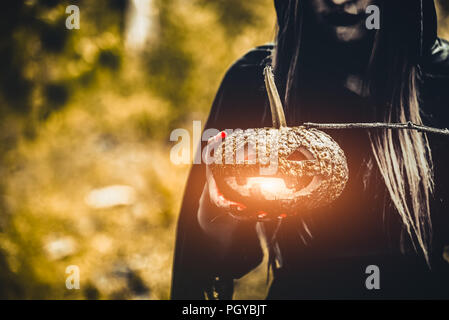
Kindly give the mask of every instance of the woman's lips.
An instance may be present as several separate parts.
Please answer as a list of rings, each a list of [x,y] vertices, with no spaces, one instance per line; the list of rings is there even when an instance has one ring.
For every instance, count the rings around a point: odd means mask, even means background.
[[[325,20],[329,22],[331,24],[335,26],[352,26],[358,24],[364,19],[365,15],[364,13],[356,14],[341,13],[337,12],[333,12],[326,15],[325,16]]]

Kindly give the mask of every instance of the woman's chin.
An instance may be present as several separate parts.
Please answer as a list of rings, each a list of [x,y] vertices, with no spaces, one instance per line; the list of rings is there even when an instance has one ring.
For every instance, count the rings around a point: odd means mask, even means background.
[[[368,31],[364,28],[360,26],[361,27],[347,26],[337,26],[332,28],[332,34],[334,39],[339,42],[351,42],[363,40],[366,36]]]

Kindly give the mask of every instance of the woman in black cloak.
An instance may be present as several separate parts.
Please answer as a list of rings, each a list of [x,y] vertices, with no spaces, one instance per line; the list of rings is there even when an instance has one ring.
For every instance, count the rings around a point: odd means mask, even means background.
[[[411,122],[442,128],[449,127],[449,43],[437,37],[437,19],[433,0],[275,0],[278,22],[278,32],[275,44],[255,48],[240,59],[228,70],[215,99],[205,128],[225,129],[266,127],[271,125],[271,116],[263,80],[263,70],[266,65],[273,65],[289,126],[295,126],[307,122],[330,123],[363,122]],[[432,136],[409,130],[352,130],[328,131],[346,153],[350,175],[348,183],[342,195],[332,204],[309,213],[285,219],[277,233],[276,244],[279,249],[270,253],[274,278],[268,294],[269,299],[333,298],[449,298],[449,267],[443,256],[445,246],[449,244],[448,180],[449,140],[442,136]],[[233,291],[233,281],[245,275],[261,263],[263,257],[255,222],[239,222],[224,214],[225,209],[209,200],[210,183],[206,183],[206,165],[194,165],[188,180],[178,224],[171,293],[172,299],[231,299]],[[380,8],[380,30],[367,30],[365,8],[374,4]],[[372,291],[366,287],[367,269],[372,264],[380,270],[380,283]],[[264,230],[273,230],[269,224]]]

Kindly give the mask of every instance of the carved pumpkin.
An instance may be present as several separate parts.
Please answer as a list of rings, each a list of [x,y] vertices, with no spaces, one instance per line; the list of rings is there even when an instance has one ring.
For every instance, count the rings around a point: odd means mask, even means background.
[[[327,134],[315,129],[307,129],[303,127],[287,127],[284,113],[279,95],[274,82],[274,78],[271,67],[267,67],[264,72],[266,85],[272,116],[273,128],[260,128],[235,131],[227,137],[215,150],[213,163],[211,169],[220,190],[227,199],[243,203],[250,209],[244,212],[255,212],[253,217],[235,210],[231,212],[233,216],[246,219],[256,218],[263,220],[296,214],[328,204],[337,198],[342,192],[348,179],[348,169],[344,153],[337,143]]]

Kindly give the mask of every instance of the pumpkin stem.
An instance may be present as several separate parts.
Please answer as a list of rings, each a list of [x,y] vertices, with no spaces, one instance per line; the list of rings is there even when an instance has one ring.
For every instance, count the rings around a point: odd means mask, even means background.
[[[266,66],[264,70],[265,82],[267,92],[269,100],[272,117],[272,123],[274,128],[279,129],[283,127],[287,127],[286,119],[285,116],[281,100],[275,83],[272,68],[271,66]]]

